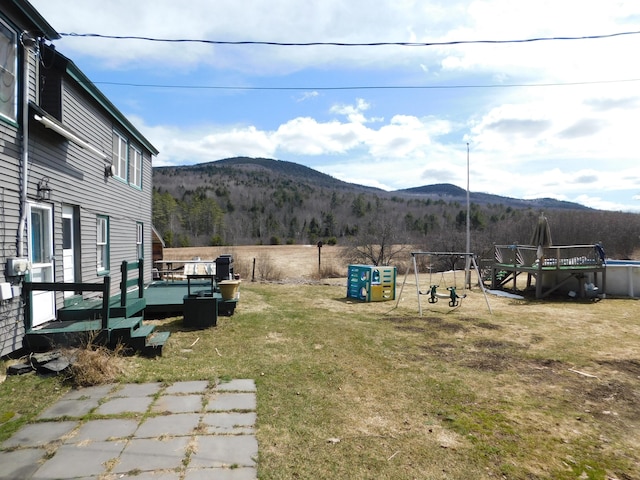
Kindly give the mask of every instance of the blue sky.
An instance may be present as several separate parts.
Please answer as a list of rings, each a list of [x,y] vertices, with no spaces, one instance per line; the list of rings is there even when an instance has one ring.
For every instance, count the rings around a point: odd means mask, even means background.
[[[299,163],[346,181],[392,190],[437,183],[452,183],[466,189],[468,142],[470,190],[520,198],[552,197],[602,209],[640,212],[640,156],[637,143],[640,100],[640,34],[609,38],[518,43],[433,46],[306,47],[153,42],[64,36],[55,42],[56,48],[75,62],[160,151],[153,165],[186,165],[236,156],[267,157]],[[164,0],[30,0],[58,32],[179,39],[297,43],[304,42],[439,42],[593,36],[640,31],[640,3],[633,0],[380,0],[191,0],[187,3]],[[397,88],[342,88],[335,87],[393,87]]]

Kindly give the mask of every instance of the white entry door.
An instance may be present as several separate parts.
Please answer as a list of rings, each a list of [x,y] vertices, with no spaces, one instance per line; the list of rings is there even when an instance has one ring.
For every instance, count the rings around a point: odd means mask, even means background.
[[[53,247],[53,214],[51,205],[31,203],[29,207],[28,227],[29,239],[29,257],[31,264],[31,282],[54,282]],[[37,326],[55,318],[55,293],[47,291],[33,291],[31,308],[32,316],[32,326]]]
[[[63,206],[62,215],[62,239],[63,259],[63,281],[66,283],[73,283],[76,281],[75,274],[76,269],[75,262],[75,242],[74,229],[75,223],[74,214],[74,210],[72,206]],[[72,296],[75,292],[68,291],[64,292],[65,297]]]

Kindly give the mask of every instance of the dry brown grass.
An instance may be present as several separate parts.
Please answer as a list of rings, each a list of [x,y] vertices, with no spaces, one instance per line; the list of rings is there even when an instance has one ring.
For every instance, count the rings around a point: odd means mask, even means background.
[[[203,375],[245,376],[257,379],[261,479],[303,478],[462,479],[474,478],[627,480],[640,477],[640,393],[638,386],[640,372],[640,301],[615,299],[593,302],[559,298],[542,301],[485,296],[477,286],[464,292],[461,274],[420,274],[420,289],[426,291],[430,283],[455,287],[467,295],[456,309],[448,307],[446,299],[430,305],[426,296],[418,296],[413,271],[405,278],[406,266],[398,268],[397,302],[364,303],[347,299],[345,277],[312,282],[317,264],[317,247],[287,246],[279,247],[235,247],[235,259],[256,258],[266,249],[272,261],[289,267],[289,284],[243,283],[241,301],[233,318],[222,320],[214,332],[183,332],[177,327],[170,346],[145,379],[165,380],[175,377],[175,362],[190,367],[179,372],[182,378],[199,378]],[[332,252],[337,271],[347,273],[340,249],[323,248],[322,254]],[[418,298],[424,313],[418,316]]]
[[[99,345],[94,344],[89,342],[87,345],[72,351],[66,353],[73,361],[70,366],[67,381],[75,387],[85,387],[104,384],[115,383],[126,371],[127,367],[127,363],[123,356],[124,350],[122,346],[117,346],[112,349]]]
[[[184,328],[181,317],[156,321],[159,328],[173,332],[161,356],[152,360],[140,357],[124,358],[131,367],[118,380],[125,382],[208,380],[223,378],[255,378],[258,401],[259,474],[261,479],[320,478],[432,479],[587,480],[640,479],[640,301],[609,299],[599,302],[562,299],[539,301],[490,296],[491,315],[482,291],[475,286],[457,308],[450,308],[444,299],[433,305],[417,295],[414,275],[409,275],[401,293],[405,270],[398,273],[398,301],[365,303],[347,299],[345,278],[308,282],[317,266],[317,247],[283,246],[171,252],[177,258],[214,258],[220,253],[232,253],[237,261],[250,260],[266,249],[274,262],[300,274],[293,282],[242,282],[239,306],[232,317],[219,318],[217,328],[198,330]],[[433,282],[461,287],[462,276],[421,274],[420,287],[424,290]],[[11,405],[14,395],[6,384],[0,386],[0,419],[5,407],[19,413],[26,401]],[[25,378],[19,388],[47,389],[47,385]],[[336,268],[346,273],[346,266],[336,257]],[[423,315],[418,316],[418,297],[422,301]],[[323,247],[323,254],[338,251]]]
[[[333,277],[337,276],[346,277],[347,273],[347,266],[342,259],[343,253],[346,247],[326,245],[322,247],[320,254],[320,263],[318,257],[318,248],[314,245],[282,245],[272,246],[255,246],[209,247],[171,248],[164,249],[164,259],[169,260],[187,260],[197,257],[204,259],[213,260],[223,254],[232,254],[234,258],[235,273],[239,273],[243,279],[272,280],[293,281]]]

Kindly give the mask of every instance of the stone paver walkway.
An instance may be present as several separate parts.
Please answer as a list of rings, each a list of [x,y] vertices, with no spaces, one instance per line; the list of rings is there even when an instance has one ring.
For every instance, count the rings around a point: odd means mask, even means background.
[[[168,385],[156,383],[99,386],[71,391],[39,416],[37,420],[25,426],[0,446],[0,479],[47,479],[95,479],[106,480],[128,478],[139,480],[198,480],[202,479],[247,480],[257,478],[258,445],[255,435],[256,411],[256,389],[254,381],[240,379],[212,386],[206,381],[180,382]]]

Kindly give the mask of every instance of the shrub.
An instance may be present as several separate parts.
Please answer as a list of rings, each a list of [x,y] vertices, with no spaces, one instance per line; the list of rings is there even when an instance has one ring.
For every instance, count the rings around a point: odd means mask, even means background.
[[[258,278],[262,280],[269,281],[277,281],[282,280],[283,276],[282,270],[276,265],[268,254],[264,253],[256,257],[256,269]]]

